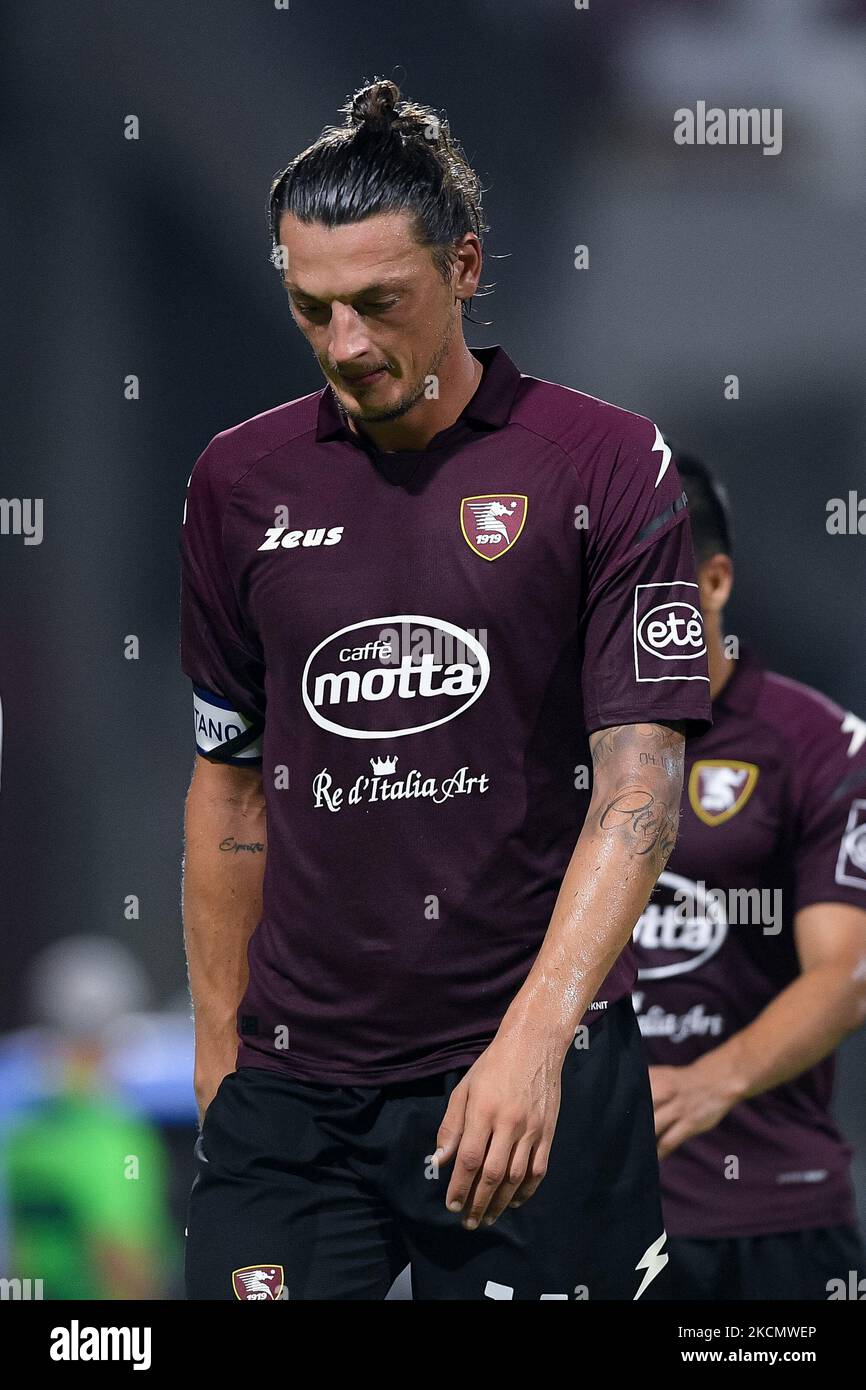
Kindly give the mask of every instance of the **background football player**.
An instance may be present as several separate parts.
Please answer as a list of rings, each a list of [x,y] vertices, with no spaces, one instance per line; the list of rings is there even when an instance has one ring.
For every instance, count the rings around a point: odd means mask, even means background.
[[[851,1150],[841,1137],[830,1113],[835,1048],[866,1018],[866,723],[817,691],[763,668],[756,654],[725,639],[724,611],[733,583],[730,514],[725,494],[702,462],[678,453],[677,464],[688,498],[707,639],[714,726],[688,745],[682,819],[676,848],[635,933],[640,975],[635,1001],[650,1060],[671,1278],[657,1296],[698,1299],[821,1299],[846,1296],[851,1271],[866,1272],[849,1173]]]

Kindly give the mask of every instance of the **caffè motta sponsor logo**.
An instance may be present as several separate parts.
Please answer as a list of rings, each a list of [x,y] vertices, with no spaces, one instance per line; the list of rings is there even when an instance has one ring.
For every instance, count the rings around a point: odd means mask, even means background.
[[[302,700],[311,719],[324,730],[352,739],[396,738],[427,731],[463,714],[481,697],[490,677],[490,663],[486,649],[486,630],[477,633],[429,615],[388,615],[348,625],[325,637],[308,656],[302,676]]]

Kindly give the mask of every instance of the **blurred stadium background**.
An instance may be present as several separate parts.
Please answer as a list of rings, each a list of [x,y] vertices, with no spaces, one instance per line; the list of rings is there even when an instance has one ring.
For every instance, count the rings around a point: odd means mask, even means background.
[[[28,1273],[44,1268],[67,1297],[179,1297],[184,1208],[193,1166],[192,1049],[179,909],[182,802],[192,767],[190,700],[177,652],[177,539],[187,474],[213,433],[322,384],[316,364],[292,323],[269,256],[264,212],[271,174],[314,138],[363,79],[392,76],[408,95],[445,111],[487,188],[486,274],[496,293],[476,301],[469,345],[501,342],[522,369],[641,411],[720,470],[735,504],[737,585],[727,624],[770,664],[866,716],[866,540],[826,533],[827,500],[866,488],[863,277],[866,2],[856,0],[593,0],[581,11],[568,0],[440,0],[431,8],[386,0],[256,1],[82,0],[75,8],[31,0],[6,7],[2,21],[2,296],[7,318],[6,425],[0,449],[3,496],[44,498],[43,543],[1,535],[0,677],[4,738],[0,808],[0,904],[6,966],[0,978],[0,1268],[11,1273],[9,1201],[24,1203],[32,1222]],[[682,147],[673,142],[674,110],[706,104],[783,108],[783,149]],[[856,1152],[855,1181],[866,1218],[866,1037],[860,1033],[841,1049],[836,1112]],[[142,1163],[135,1203],[110,1197],[100,1164],[112,1131]],[[573,268],[576,245],[589,246],[589,270]],[[739,376],[739,400],[724,399],[727,374]],[[140,378],[140,400],[124,399],[127,376]],[[128,115],[139,117],[140,139],[123,138]],[[130,634],[140,643],[138,660],[123,655]]]

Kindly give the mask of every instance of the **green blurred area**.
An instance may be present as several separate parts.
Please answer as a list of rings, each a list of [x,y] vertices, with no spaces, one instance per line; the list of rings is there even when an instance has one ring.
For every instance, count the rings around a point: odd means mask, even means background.
[[[169,1158],[157,1128],[112,1097],[88,1091],[70,1089],[41,1102],[22,1116],[6,1136],[2,1157],[8,1206],[11,1277],[42,1279],[44,1299],[152,1299],[165,1297],[182,1255],[168,1209]]]

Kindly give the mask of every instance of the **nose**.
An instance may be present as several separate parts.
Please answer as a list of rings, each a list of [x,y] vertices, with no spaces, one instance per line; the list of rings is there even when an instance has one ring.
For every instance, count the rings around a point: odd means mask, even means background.
[[[351,366],[354,362],[370,361],[372,355],[372,345],[361,316],[350,306],[333,302],[329,327],[330,329],[328,347],[330,358],[338,370]]]

